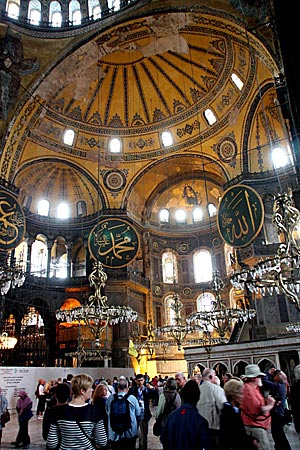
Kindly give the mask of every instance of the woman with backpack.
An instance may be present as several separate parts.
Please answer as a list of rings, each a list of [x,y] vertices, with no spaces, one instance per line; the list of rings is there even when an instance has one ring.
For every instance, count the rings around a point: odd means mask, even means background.
[[[181,398],[179,394],[176,389],[177,385],[175,378],[169,377],[167,380],[162,393],[159,396],[158,406],[156,412],[156,421],[153,428],[153,434],[157,436],[161,436],[160,435],[167,420],[167,419],[172,412],[181,406]]]

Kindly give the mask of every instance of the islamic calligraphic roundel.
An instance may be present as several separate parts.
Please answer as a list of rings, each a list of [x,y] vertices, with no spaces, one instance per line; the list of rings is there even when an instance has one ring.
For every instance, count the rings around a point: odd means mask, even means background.
[[[242,185],[237,185],[232,187],[231,187],[224,192],[219,205],[217,217],[217,223],[219,232],[224,241],[231,246],[238,247],[245,247],[251,244],[253,240],[257,237],[262,227],[264,219],[264,210],[261,198],[257,192],[252,188]]]
[[[17,247],[22,241],[24,237],[25,231],[25,217],[23,211],[16,198],[8,192],[4,190],[0,190],[0,250],[8,251],[13,249]]]
[[[120,268],[126,266],[136,258],[140,245],[139,235],[131,224],[125,220],[117,218],[108,218],[98,223],[91,231],[88,240],[88,246],[91,256],[95,259],[100,261],[105,267],[112,268]]]

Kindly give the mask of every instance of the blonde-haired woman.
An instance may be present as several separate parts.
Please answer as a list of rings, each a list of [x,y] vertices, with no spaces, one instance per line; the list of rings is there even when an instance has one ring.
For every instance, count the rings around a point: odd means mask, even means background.
[[[86,374],[82,374],[73,377],[71,384],[72,394],[72,400],[67,404],[61,405],[56,411],[56,415],[51,424],[47,440],[47,449],[76,449],[93,450],[96,444],[100,448],[107,446],[107,436],[104,424],[103,416],[97,407],[89,403],[93,392],[93,378]]]

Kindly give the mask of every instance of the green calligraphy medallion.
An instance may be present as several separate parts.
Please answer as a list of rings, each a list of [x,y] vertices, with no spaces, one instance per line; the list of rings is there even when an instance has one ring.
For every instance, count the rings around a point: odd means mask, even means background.
[[[108,218],[100,222],[94,227],[90,233],[88,241],[88,245],[91,256],[95,259],[100,261],[105,267],[112,268],[120,268],[126,266],[136,258],[140,245],[139,235],[131,224],[123,219],[113,218]]]
[[[21,243],[24,238],[25,230],[25,217],[22,209],[17,200],[13,195],[8,192],[4,190],[0,190],[0,251],[7,251],[12,250],[15,248]]]
[[[257,192],[252,188],[242,185],[238,185],[231,187],[224,192],[219,205],[217,217],[217,223],[220,235],[227,244],[234,247],[245,247],[251,244],[253,240],[257,237],[262,227],[264,219],[264,210],[261,198]]]

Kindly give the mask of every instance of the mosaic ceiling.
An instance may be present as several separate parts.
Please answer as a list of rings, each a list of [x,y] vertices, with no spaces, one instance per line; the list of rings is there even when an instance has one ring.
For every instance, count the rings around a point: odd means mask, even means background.
[[[2,160],[2,176],[14,181],[20,189],[23,198],[37,191],[54,205],[59,200],[68,201],[73,205],[72,214],[75,218],[77,201],[84,200],[87,204],[87,213],[91,214],[100,209],[123,208],[134,219],[140,222],[151,217],[151,224],[157,220],[148,208],[156,212],[169,197],[179,205],[186,205],[182,192],[185,185],[197,185],[197,190],[205,192],[205,179],[212,180],[210,190],[215,193],[214,188],[221,193],[223,185],[249,167],[254,171],[267,168],[270,161],[264,154],[245,157],[245,147],[250,144],[262,148],[266,141],[266,121],[262,119],[257,98],[266,105],[274,103],[274,95],[270,95],[276,66],[269,53],[255,36],[248,33],[232,16],[205,10],[205,12],[156,14],[124,21],[116,26],[83,35],[74,42],[70,42],[56,54],[54,45],[46,40],[39,66],[44,68],[44,75],[37,70],[39,77],[31,96],[22,108],[9,137]],[[109,142],[114,136],[121,140],[121,154],[110,154]],[[173,134],[174,144],[168,147],[162,146],[161,134],[165,129]],[[75,139],[72,145],[63,144],[63,136],[66,129],[75,130]],[[283,137],[280,120],[273,113],[272,122],[276,136]],[[209,107],[218,119],[215,124],[210,125],[203,114]],[[231,80],[234,72],[244,82],[241,91]],[[24,54],[30,53],[35,42],[27,39]],[[34,197],[31,206],[32,212],[36,212],[38,198]]]

